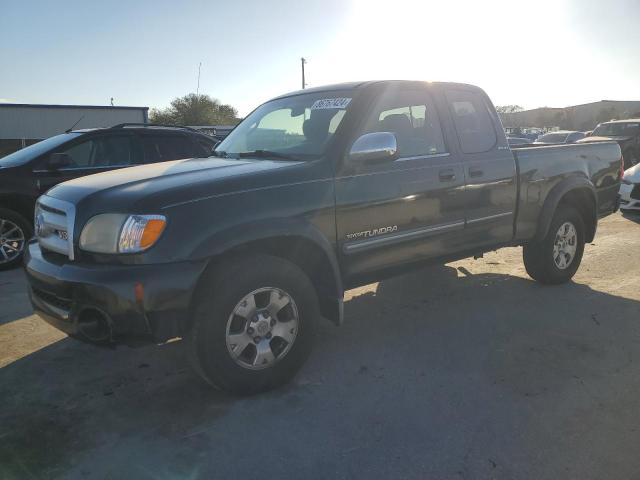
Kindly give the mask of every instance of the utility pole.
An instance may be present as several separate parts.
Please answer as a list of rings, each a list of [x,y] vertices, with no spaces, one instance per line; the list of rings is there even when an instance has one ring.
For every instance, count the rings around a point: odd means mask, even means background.
[[[199,63],[198,71],[197,88],[196,94],[198,97],[199,93],[199,89],[200,79],[201,68],[202,62]]]
[[[302,89],[305,89],[306,85],[305,76],[305,64],[307,63],[305,58],[303,57],[301,57],[301,62],[302,82]]]

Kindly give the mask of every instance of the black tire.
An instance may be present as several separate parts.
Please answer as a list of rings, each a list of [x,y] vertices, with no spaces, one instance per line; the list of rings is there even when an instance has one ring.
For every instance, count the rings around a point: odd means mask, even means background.
[[[545,237],[540,241],[534,241],[525,245],[523,249],[524,262],[527,273],[535,280],[544,284],[560,284],[569,281],[575,274],[579,267],[583,255],[585,242],[585,231],[583,219],[580,214],[575,208],[565,205],[560,205],[557,209]],[[554,257],[554,246],[558,229],[567,222],[574,226],[576,233],[576,248],[574,256],[566,268],[559,268]]]
[[[314,333],[314,326],[318,317],[318,303],[315,290],[310,280],[301,269],[289,261],[268,255],[252,255],[249,257],[228,262],[207,272],[202,280],[195,302],[193,325],[186,337],[189,359],[195,371],[208,383],[221,390],[231,393],[244,395],[262,392],[278,387],[290,381],[304,363],[311,351]],[[261,288],[275,288],[286,292],[296,306],[298,314],[297,333],[287,353],[277,359],[272,365],[260,370],[252,370],[239,365],[232,357],[227,346],[227,324],[235,308],[245,296]]]
[[[21,265],[26,247],[29,240],[33,234],[33,230],[31,224],[20,214],[12,210],[0,208],[0,227],[10,222],[18,228],[23,240],[20,244],[20,252],[17,256],[12,256],[13,250],[15,243],[11,241],[13,235],[9,238],[5,238],[1,235],[8,232],[8,227],[0,228],[0,271],[14,268]]]

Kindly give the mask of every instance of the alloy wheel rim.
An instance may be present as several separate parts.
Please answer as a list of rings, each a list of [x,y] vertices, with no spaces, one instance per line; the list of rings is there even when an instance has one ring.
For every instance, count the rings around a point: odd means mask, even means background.
[[[22,254],[25,244],[25,238],[24,233],[20,227],[12,221],[5,219],[0,219],[0,264],[4,264],[14,260]]]
[[[570,222],[564,222],[559,228],[556,234],[554,242],[553,255],[554,263],[559,269],[563,270],[569,267],[574,260],[577,248],[577,232],[575,226]]]
[[[235,307],[228,319],[226,329],[226,345],[229,354],[236,364],[246,369],[257,370],[268,368],[283,359],[290,351],[297,336],[299,325],[299,315],[297,306],[291,295],[281,289],[274,287],[264,287],[253,291],[243,297]]]

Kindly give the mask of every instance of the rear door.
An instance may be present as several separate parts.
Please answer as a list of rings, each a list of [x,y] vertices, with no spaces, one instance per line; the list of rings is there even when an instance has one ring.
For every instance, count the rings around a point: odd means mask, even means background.
[[[96,134],[83,136],[76,140],[65,144],[52,152],[66,154],[70,165],[52,171],[47,164],[49,157],[48,155],[39,162],[34,171],[38,188],[41,194],[45,192],[56,184],[79,177],[134,165],[140,163],[141,157],[140,148],[134,135],[126,132],[115,134]]]
[[[399,155],[397,160],[380,164],[350,165],[346,158],[337,168],[335,185],[338,243],[346,276],[354,276],[447,253],[452,250],[455,237],[464,227],[464,201],[462,193],[464,182],[462,165],[457,158],[451,156],[443,137],[438,111],[427,88],[413,87],[409,88],[392,85],[376,96],[378,100],[371,108],[363,127],[354,134],[349,146],[361,135],[378,131],[395,133],[397,139]]]
[[[514,156],[509,148],[499,120],[491,103],[486,95],[480,89],[466,89],[461,87],[446,89],[446,98],[457,136],[459,156],[464,166],[466,215],[465,244],[470,248],[507,242],[512,239],[517,197],[517,174]]]

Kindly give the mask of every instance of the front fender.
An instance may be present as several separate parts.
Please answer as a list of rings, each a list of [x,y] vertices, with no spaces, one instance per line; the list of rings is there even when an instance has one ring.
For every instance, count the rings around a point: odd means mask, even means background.
[[[300,245],[316,247],[323,253],[323,262],[330,272],[331,280],[331,285],[319,294],[320,305],[323,315],[339,325],[343,322],[343,295],[344,291],[342,277],[334,247],[324,233],[317,227],[309,222],[293,218],[283,218],[256,221],[232,227],[226,230],[220,231],[205,239],[199,244],[193,253],[192,258],[216,258],[247,245],[258,245],[262,242],[266,243],[272,240],[300,239],[305,240]],[[287,253],[298,258],[304,257],[305,251],[292,252]]]

